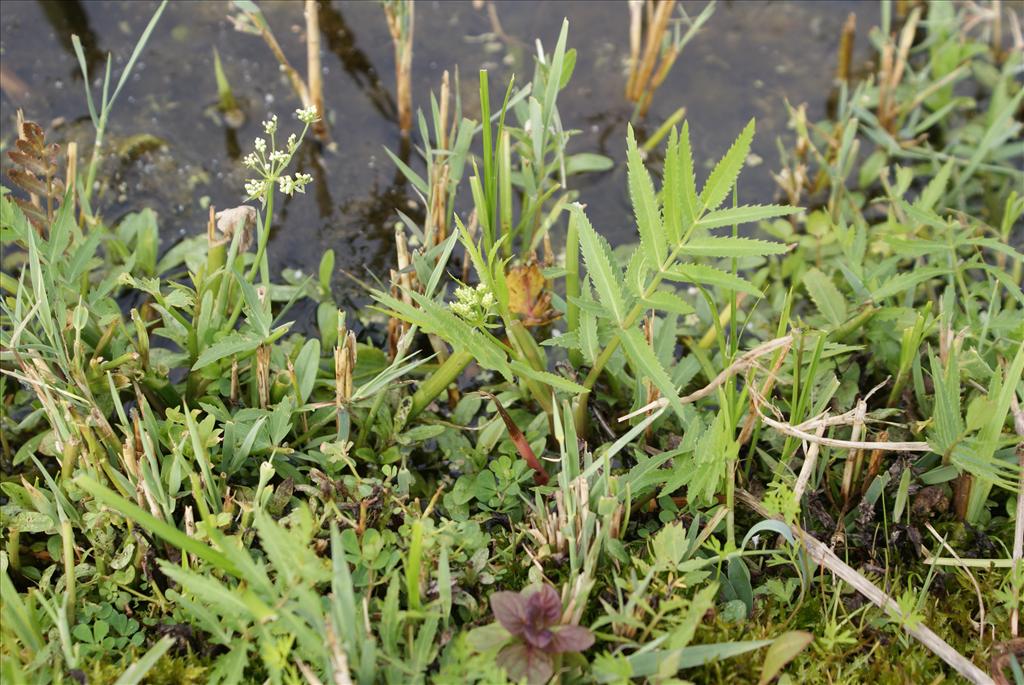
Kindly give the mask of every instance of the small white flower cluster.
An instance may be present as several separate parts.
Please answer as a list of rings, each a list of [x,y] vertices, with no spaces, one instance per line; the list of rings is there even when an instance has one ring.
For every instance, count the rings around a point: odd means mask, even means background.
[[[295,174],[294,178],[290,175],[286,175],[282,176],[277,179],[279,189],[281,193],[290,196],[295,192],[304,193],[304,187],[313,180],[311,175],[299,172]]]
[[[316,106],[315,105],[302,109],[295,110],[295,114],[298,120],[307,125],[309,125],[315,122],[319,119]]]
[[[254,151],[243,158],[243,165],[257,172],[261,178],[248,179],[245,183],[246,200],[258,199],[265,206],[276,184],[281,193],[291,196],[294,192],[304,193],[304,187],[312,181],[311,175],[297,172],[294,176],[283,174],[311,124],[318,119],[315,106],[304,109],[296,110],[296,118],[305,124],[303,131],[299,136],[291,133],[282,149],[277,148],[275,137],[278,129],[278,118],[275,114],[262,123],[264,132],[269,138],[269,143],[264,137],[257,137],[253,142]]]
[[[455,292],[455,299],[450,305],[451,310],[459,317],[474,325],[485,325],[487,320],[492,314],[497,303],[494,294],[487,290],[482,282],[474,288],[470,286],[461,286]]]

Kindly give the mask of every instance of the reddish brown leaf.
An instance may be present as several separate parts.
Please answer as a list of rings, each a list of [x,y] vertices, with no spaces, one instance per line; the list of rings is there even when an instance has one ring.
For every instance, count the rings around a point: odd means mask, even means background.
[[[530,685],[541,685],[549,680],[553,674],[553,665],[550,655],[540,650],[534,649],[524,643],[516,643],[504,647],[497,656],[496,663],[505,669],[510,679],[517,682],[525,678]]]
[[[487,391],[479,391],[479,394],[492,400],[498,412],[505,424],[509,434],[519,454],[535,472],[534,480],[537,485],[543,485],[547,483],[549,478],[546,472],[530,446],[524,435],[501,404],[497,397]]]
[[[553,638],[547,651],[554,653],[569,652],[581,652],[593,645],[595,638],[589,629],[575,625],[565,625],[553,629]]]
[[[520,593],[507,591],[493,593],[490,597],[491,608],[496,620],[509,632],[515,635],[522,635],[527,619],[526,615],[527,601]]]

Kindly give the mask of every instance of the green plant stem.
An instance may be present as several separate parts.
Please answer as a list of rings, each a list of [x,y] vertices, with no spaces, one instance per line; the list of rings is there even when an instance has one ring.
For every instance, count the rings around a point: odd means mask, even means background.
[[[77,603],[76,596],[76,586],[74,548],[74,536],[71,521],[66,519],[61,522],[62,552],[64,566],[65,594],[68,624],[72,626],[75,622],[75,611]]]
[[[260,235],[255,259],[246,276],[247,281],[251,283],[254,282],[255,276],[265,255],[270,233],[273,213],[274,197],[274,193],[272,189],[268,194],[268,201],[265,209],[264,228]],[[228,331],[233,330],[236,322],[241,312],[243,302],[243,298],[239,298],[234,307],[232,313],[223,330]]]
[[[566,274],[565,279],[566,301],[566,319],[568,332],[579,331],[579,308],[575,301],[580,296],[579,263],[579,256],[580,246],[576,212],[570,212],[565,245],[565,264]],[[574,349],[569,352],[569,358],[574,367],[579,367],[582,363],[582,355],[579,350]]]
[[[417,416],[460,375],[463,370],[474,358],[470,352],[463,350],[453,352],[443,364],[421,384],[414,395],[407,421],[411,421]]]
[[[586,432],[587,410],[589,395],[609,360],[620,344],[619,337],[615,335],[595,361],[593,366],[582,384],[586,388],[586,392],[580,394],[574,409],[574,421],[577,432],[582,438]],[[664,264],[660,265],[651,282],[644,291],[640,301],[635,304],[625,317],[619,327],[625,330],[632,328],[645,310],[642,301],[648,298],[656,291],[669,267],[676,259],[680,250],[687,240],[690,233],[696,225],[696,220],[687,233],[667,257]]]

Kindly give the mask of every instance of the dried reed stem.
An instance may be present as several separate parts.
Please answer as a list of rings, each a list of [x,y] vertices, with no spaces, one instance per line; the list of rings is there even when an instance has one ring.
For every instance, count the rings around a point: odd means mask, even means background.
[[[805,532],[797,524],[788,524],[794,536],[804,546],[813,560],[827,569],[835,576],[847,583],[876,605],[898,620],[903,629],[967,680],[977,685],[994,685],[993,679],[967,658],[959,653],[934,632],[920,622],[909,620],[895,600],[865,577],[836,556],[826,545]],[[779,519],[765,508],[758,499],[743,489],[737,489],[737,498],[758,514],[766,518]]]
[[[661,47],[665,33],[675,5],[675,0],[661,0],[657,5],[653,15],[653,19],[648,29],[644,46],[643,56],[636,73],[630,80],[632,88],[627,95],[631,101],[638,102],[647,90]]]
[[[820,437],[796,426],[769,418],[760,410],[765,398],[760,398],[755,407],[762,421],[784,434],[804,440],[834,447],[850,449],[876,449],[888,451],[927,452],[932,451],[927,442],[900,442],[843,440],[830,438]],[[756,392],[751,388],[752,393]]]
[[[71,216],[74,216],[76,204],[77,192],[76,180],[77,176],[78,151],[77,142],[72,141],[67,144],[66,158],[67,162],[65,188],[70,190],[70,200],[71,204],[70,208]]]
[[[849,81],[852,61],[852,55],[856,30],[856,13],[850,12],[842,28],[839,45],[836,75],[836,79],[844,82]]]
[[[304,10],[306,25],[307,51],[307,80],[309,103],[303,103],[307,106],[311,105],[316,107],[318,118],[313,125],[314,134],[322,141],[329,139],[322,90],[322,71],[320,55],[320,35],[317,0],[305,0],[305,6]]]
[[[844,466],[843,478],[841,484],[841,493],[843,497],[845,509],[849,502],[856,474],[859,469],[859,461],[862,456],[862,450],[858,449],[848,454]],[[864,428],[867,409],[867,403],[862,399],[857,402],[854,412],[850,439],[855,442],[859,439]]]
[[[816,465],[817,458],[820,450],[820,443],[816,442],[812,442],[808,447],[805,444],[806,450],[805,458],[797,481],[793,490],[795,503],[799,505],[802,499],[803,494]],[[818,426],[815,433],[816,437],[822,437],[827,426],[823,424]]]
[[[398,110],[399,126],[403,137],[408,137],[411,131],[412,119],[411,73],[415,10],[414,0],[392,0],[384,4],[385,16],[394,47],[396,78],[396,95]]]
[[[628,0],[628,7],[630,18],[630,50],[629,73],[625,94],[627,100],[633,101],[633,95],[639,64],[641,47],[643,23],[643,12],[644,0]]]

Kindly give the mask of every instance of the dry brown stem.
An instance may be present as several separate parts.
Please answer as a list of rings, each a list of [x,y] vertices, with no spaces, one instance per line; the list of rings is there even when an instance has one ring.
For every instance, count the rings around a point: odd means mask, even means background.
[[[836,77],[838,80],[845,81],[849,80],[855,34],[856,32],[856,13],[850,12],[844,25],[841,32],[838,54]]]
[[[931,629],[905,615],[895,600],[864,576],[836,556],[827,546],[804,531],[797,524],[788,524],[794,536],[805,548],[813,560],[824,567],[836,577],[846,582],[874,604],[899,621],[903,629],[967,680],[976,685],[994,685],[993,679],[967,658],[959,653]],[[779,519],[766,509],[758,499],[743,489],[737,489],[737,498],[762,517]]]
[[[643,48],[641,60],[637,62],[635,53],[631,55],[630,75],[627,87],[627,99],[633,102],[644,100],[643,111],[649,104],[649,96],[656,87],[651,81],[663,42],[675,5],[675,0],[660,0],[652,11],[648,9],[648,24],[646,34],[641,30]],[[639,14],[634,5],[630,4],[631,24],[631,50],[634,50],[634,35],[637,31]],[[667,71],[658,70],[662,81]],[[664,61],[669,55],[664,55],[662,64],[664,67]],[[670,59],[674,61],[676,55],[672,55]]]
[[[329,136],[323,99],[322,70],[320,55],[320,35],[317,0],[306,0],[304,10],[306,25],[307,53],[307,84],[309,103],[303,103],[307,106],[315,106],[318,118],[313,125],[314,134],[322,141],[328,140]]]
[[[394,47],[396,79],[396,95],[398,110],[399,126],[403,137],[408,137],[411,131],[412,119],[411,76],[412,52],[414,36],[415,10],[414,0],[393,0],[384,4],[385,16]]]

